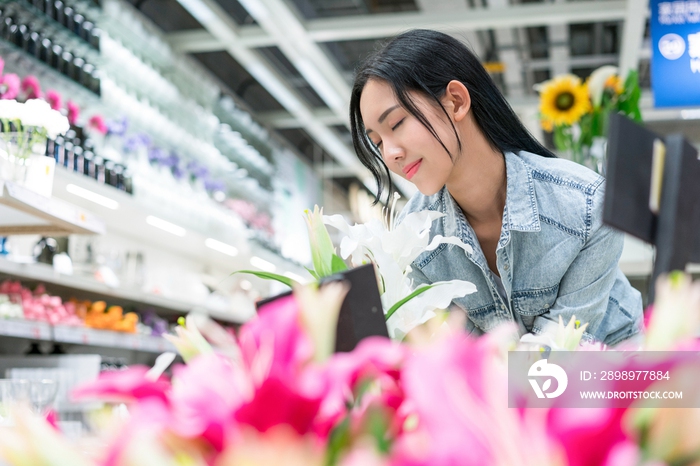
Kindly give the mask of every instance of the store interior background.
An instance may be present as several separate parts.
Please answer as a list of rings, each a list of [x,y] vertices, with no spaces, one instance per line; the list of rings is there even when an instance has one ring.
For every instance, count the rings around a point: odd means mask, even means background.
[[[371,207],[373,182],[352,151],[347,115],[354,68],[383,40],[412,27],[437,28],[468,41],[530,131],[552,148],[551,136],[542,132],[538,122],[538,98],[533,85],[565,72],[585,77],[603,64],[638,70],[643,90],[641,105],[645,126],[661,135],[680,132],[695,145],[700,144],[700,109],[654,109],[650,85],[650,51],[647,2],[640,0],[533,1],[481,0],[120,0],[103,0],[99,6],[88,0],[66,0],[86,7],[103,34],[96,62],[101,78],[101,95],[91,92],[4,39],[0,39],[0,55],[5,61],[5,72],[37,76],[44,90],[53,88],[80,105],[83,124],[97,112],[113,123],[127,117],[130,135],[144,134],[165,151],[176,151],[184,163],[195,159],[224,185],[213,193],[173,176],[171,167],[138,162],[138,154],[124,155],[124,140],[110,135],[99,143],[104,157],[127,162],[133,175],[133,195],[60,167],[56,169],[52,196],[91,211],[105,222],[105,235],[72,235],[58,240],[58,248],[72,257],[73,275],[58,274],[47,264],[20,264],[14,259],[31,256],[40,236],[10,236],[10,256],[0,259],[0,278],[18,279],[30,288],[42,282],[51,295],[101,301],[139,312],[150,310],[172,323],[191,310],[203,311],[224,324],[237,325],[254,315],[254,300],[285,290],[283,286],[247,275],[230,275],[237,270],[255,268],[307,279],[310,255],[303,211],[318,204],[328,213],[339,213],[356,222],[368,221],[379,209]],[[75,331],[37,323],[26,329],[0,324],[0,368],[10,367],[36,343],[41,353],[97,354],[117,364],[150,363],[168,345],[146,339],[145,334],[128,335]],[[646,292],[652,265],[652,247],[628,238],[620,265],[635,286]],[[116,202],[105,206],[76,195],[68,186],[77,186]],[[415,192],[411,184],[396,182],[405,199]],[[16,0],[17,4],[31,10],[30,0]]]

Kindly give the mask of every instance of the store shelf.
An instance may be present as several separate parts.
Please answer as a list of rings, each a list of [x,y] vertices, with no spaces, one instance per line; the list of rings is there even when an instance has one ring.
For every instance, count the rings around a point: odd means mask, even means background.
[[[208,308],[199,304],[177,300],[138,291],[110,287],[103,283],[87,277],[73,276],[64,275],[57,272],[49,265],[38,263],[17,263],[4,259],[0,259],[0,274],[11,277],[15,279],[50,284],[78,292],[86,292],[108,300],[111,298],[117,301],[143,307],[152,307],[167,313],[184,314],[194,311],[205,313],[215,319],[235,323],[239,323],[219,309]]]
[[[143,352],[160,353],[167,351],[175,351],[174,346],[162,337],[118,332],[80,327],[60,325],[51,325],[47,323],[20,319],[0,319],[0,336],[46,341],[113,348],[120,348]]]
[[[45,197],[19,185],[0,180],[0,235],[21,234],[37,234],[59,236],[63,236],[71,234],[104,234],[106,229],[103,221],[89,211],[58,199]]]

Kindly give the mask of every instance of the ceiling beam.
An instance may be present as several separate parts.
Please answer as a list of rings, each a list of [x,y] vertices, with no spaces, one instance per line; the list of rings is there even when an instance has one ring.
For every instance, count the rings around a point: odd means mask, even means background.
[[[367,177],[368,173],[348,146],[343,143],[335,133],[321,122],[315,119],[312,111],[287,84],[284,79],[264,60],[260,56],[241,44],[238,39],[237,28],[234,22],[215,0],[178,0],[181,5],[194,17],[215,37],[226,45],[226,50],[292,115],[303,123],[303,128],[339,163],[350,168],[362,180]]]
[[[430,28],[457,35],[462,34],[466,31],[475,31],[508,27],[522,27],[603,21],[625,20],[628,16],[628,2],[624,0],[611,0],[603,2],[594,0],[583,0],[574,2],[512,5],[502,10],[480,9],[472,9],[462,13],[439,12],[431,13],[420,12],[379,14],[363,17],[360,21],[355,17],[348,17],[307,20],[302,23],[307,32],[309,40],[318,42],[387,38],[412,28]],[[241,45],[250,48],[277,45],[277,38],[267,33],[259,26],[242,26],[238,28],[237,42]],[[193,52],[197,50],[195,45],[184,45],[176,42],[179,46],[192,49],[175,49]],[[177,38],[181,33],[171,33],[167,37]],[[211,51],[209,43],[205,41],[201,43],[207,46],[207,51]],[[646,7],[643,14],[649,15]],[[629,0],[633,2],[639,2],[644,0]],[[219,46],[224,50],[224,43]]]
[[[274,38],[276,45],[297,70],[318,94],[328,107],[341,117],[346,117],[349,105],[350,87],[336,67],[316,42],[310,38],[304,24],[283,0],[238,0],[241,4],[263,29],[266,33]]]

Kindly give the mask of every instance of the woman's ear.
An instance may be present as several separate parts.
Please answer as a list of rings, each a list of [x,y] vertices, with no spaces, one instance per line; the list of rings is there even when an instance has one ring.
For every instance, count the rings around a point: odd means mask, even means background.
[[[461,121],[468,113],[471,107],[471,99],[469,91],[463,83],[456,80],[452,80],[447,84],[445,94],[443,98],[447,105],[446,108],[456,122]]]

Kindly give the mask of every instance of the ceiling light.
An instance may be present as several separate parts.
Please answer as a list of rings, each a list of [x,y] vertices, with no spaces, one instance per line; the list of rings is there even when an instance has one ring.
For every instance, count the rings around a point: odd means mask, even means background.
[[[269,272],[273,272],[277,269],[275,265],[267,261],[256,256],[252,256],[250,260],[251,265],[264,271]]]
[[[209,248],[228,255],[231,256],[236,256],[239,252],[237,248],[228,244],[221,242],[211,238],[207,238],[205,241],[205,246],[209,247]]]
[[[117,201],[83,188],[73,184],[68,184],[65,189],[70,193],[90,201],[108,208],[113,210],[117,209],[119,205]]]
[[[163,230],[177,236],[184,237],[186,233],[185,228],[179,226],[166,221],[154,216],[150,215],[146,218],[146,222],[150,225]]]
[[[306,279],[298,275],[291,272],[287,272],[283,274],[283,275],[296,281],[302,284],[306,283]]]

